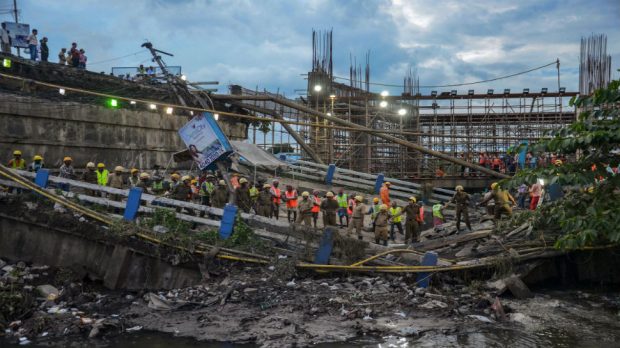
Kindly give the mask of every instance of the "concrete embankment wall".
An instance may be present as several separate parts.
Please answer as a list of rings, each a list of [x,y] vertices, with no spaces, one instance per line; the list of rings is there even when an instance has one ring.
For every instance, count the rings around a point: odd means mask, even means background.
[[[168,289],[185,287],[197,284],[201,279],[201,274],[197,267],[174,266],[167,262],[160,259],[156,255],[148,256],[125,245],[107,243],[101,240],[89,239],[74,233],[32,222],[25,222],[18,219],[0,213],[0,256],[6,259],[16,261],[20,260],[55,267],[70,268],[75,272],[96,280],[101,280],[105,286],[111,289]]]
[[[109,167],[117,165],[150,169],[156,164],[166,167],[170,163],[170,168],[190,166],[190,162],[176,164],[170,161],[172,154],[185,148],[177,132],[188,120],[186,116],[168,115],[163,112],[137,111],[126,109],[113,109],[91,104],[57,101],[0,92],[0,159],[4,162],[11,158],[13,150],[20,149],[28,163],[36,153],[42,155],[48,168],[61,166],[63,156],[71,156],[74,160],[74,167],[83,168],[88,161],[103,162]],[[225,133],[233,139],[245,138],[246,125],[220,122]]]

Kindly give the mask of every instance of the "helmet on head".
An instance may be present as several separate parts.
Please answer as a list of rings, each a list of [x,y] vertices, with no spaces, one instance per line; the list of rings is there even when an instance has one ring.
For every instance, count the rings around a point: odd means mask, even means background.
[[[144,172],[140,174],[139,177],[141,179],[149,179],[150,177],[150,175],[148,173]]]
[[[392,201],[391,203],[391,207],[392,206],[396,207],[397,206],[397,202],[396,201]]]
[[[194,179],[192,179],[191,182],[192,186],[193,185],[198,183],[198,180]]]
[[[380,210],[382,211],[386,211],[388,208],[389,207],[385,204],[383,204],[380,206]]]
[[[192,178],[188,175],[184,175],[181,179],[181,181],[185,182],[186,181],[190,181],[191,179]]]
[[[86,166],[86,168],[95,168],[95,163],[91,162],[88,162]]]
[[[373,201],[374,203],[378,203],[379,202],[379,198],[375,197],[374,196]]]
[[[309,195],[310,195],[308,191],[304,191],[302,194],[302,197],[309,197]]]
[[[219,180],[218,184],[223,186],[226,185],[225,181],[223,180]]]
[[[553,163],[557,166],[559,166],[563,164],[562,160],[558,159]]]
[[[272,184],[279,184],[279,181],[276,179],[275,178],[272,182]]]
[[[387,181],[388,182],[385,182],[386,187],[387,186],[391,186],[392,185],[391,182]]]
[[[415,203],[417,202],[417,201],[416,197],[412,196],[408,198],[410,199],[409,200]]]
[[[458,185],[455,187],[455,191],[463,191],[464,189],[462,185]]]
[[[103,163],[98,163],[97,166],[97,168],[105,168],[105,164]]]
[[[63,158],[63,162],[72,161],[72,158],[68,156],[67,156]]]
[[[331,198],[333,198],[334,195],[333,192],[330,191],[326,193],[326,197]]]
[[[120,166],[116,166],[114,169],[115,172],[122,172],[124,171],[124,167]]]
[[[40,155],[35,155],[33,158],[34,161],[42,161],[43,159],[44,158]]]
[[[248,182],[246,178],[241,178],[240,180],[239,178],[239,183],[242,184],[246,183]]]
[[[499,187],[499,184],[497,182],[493,182],[495,183],[492,183],[490,187],[492,191],[493,190],[494,190]]]
[[[172,175],[171,173],[171,178],[174,179],[178,180],[179,178],[180,180],[180,175],[177,173],[173,173]]]
[[[266,189],[271,188],[271,185],[267,183],[266,182],[263,186],[263,189]]]
[[[14,156],[21,156],[22,154],[23,153],[19,150],[15,150],[13,153]]]
[[[354,199],[359,202],[362,202],[363,200],[363,196],[359,195],[356,195]]]
[[[139,172],[140,171],[136,168],[132,168],[131,170],[131,174],[134,174]]]

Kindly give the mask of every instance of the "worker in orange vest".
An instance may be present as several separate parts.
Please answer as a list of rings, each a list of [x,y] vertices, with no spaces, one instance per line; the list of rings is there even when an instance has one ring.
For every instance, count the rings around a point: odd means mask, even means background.
[[[297,219],[298,194],[296,190],[290,185],[287,184],[285,194],[284,192],[285,197],[287,212],[287,218],[290,223],[294,223]],[[291,215],[294,217],[291,219]]]
[[[272,185],[270,191],[272,195],[273,207],[271,216],[274,217],[274,215],[277,221],[279,218],[279,208],[281,204],[282,200],[282,195],[281,191],[278,187],[279,185],[279,181],[277,180],[273,180]]]
[[[313,190],[313,196],[311,197],[313,201],[313,206],[311,210],[312,214],[313,224],[316,229],[317,225],[317,222],[320,210],[321,200],[319,196],[319,191],[315,190],[314,192]]]
[[[389,190],[391,183],[389,182],[385,182],[382,186],[380,190],[380,195],[382,203],[389,206],[390,205]]]

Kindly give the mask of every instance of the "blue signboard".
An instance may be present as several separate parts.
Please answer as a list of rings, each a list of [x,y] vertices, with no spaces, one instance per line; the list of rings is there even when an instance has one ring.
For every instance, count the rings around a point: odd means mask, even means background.
[[[211,113],[206,112],[195,117],[182,127],[179,131],[180,135],[187,147],[192,158],[196,163],[199,169],[204,170],[217,160],[221,158],[229,155],[233,152],[233,148]]]
[[[29,24],[9,22],[3,22],[6,26],[6,30],[9,30],[9,35],[11,39],[12,45],[14,47],[23,48],[27,48],[29,47],[27,38],[30,34],[30,28]]]

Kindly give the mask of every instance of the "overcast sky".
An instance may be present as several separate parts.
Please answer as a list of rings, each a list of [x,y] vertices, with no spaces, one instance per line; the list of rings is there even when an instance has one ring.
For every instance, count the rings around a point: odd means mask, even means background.
[[[410,67],[417,69],[422,85],[470,82],[513,73],[560,59],[562,84],[569,90],[577,90],[580,37],[595,33],[608,34],[608,51],[612,56],[614,71],[620,66],[620,0],[561,1],[531,0],[511,1],[420,1],[382,0],[372,1],[344,0],[338,1],[316,0],[307,1],[231,0],[78,0],[18,0],[21,22],[28,23],[49,39],[51,58],[55,58],[58,50],[75,40],[87,53],[90,70],[109,72],[112,66],[133,66],[150,63],[148,54],[139,45],[149,39],[156,47],[175,54],[165,60],[170,65],[180,65],[190,80],[219,80],[224,86],[232,83],[254,88],[284,91],[289,97],[294,95],[293,90],[306,88],[302,75],[311,69],[311,29],[333,29],[335,75],[348,76],[350,54],[362,61],[365,53],[370,50],[371,82],[399,84]],[[478,90],[511,88],[515,89],[548,87],[553,91],[557,87],[555,67],[495,83],[475,86]],[[12,0],[0,0],[0,11],[12,7]],[[2,14],[0,21],[11,20],[10,15]],[[392,88],[391,93],[400,93],[402,88]],[[137,52],[141,53],[124,58],[111,60]],[[376,85],[372,90],[379,91],[384,88]],[[470,87],[462,87],[458,92],[465,91]]]

